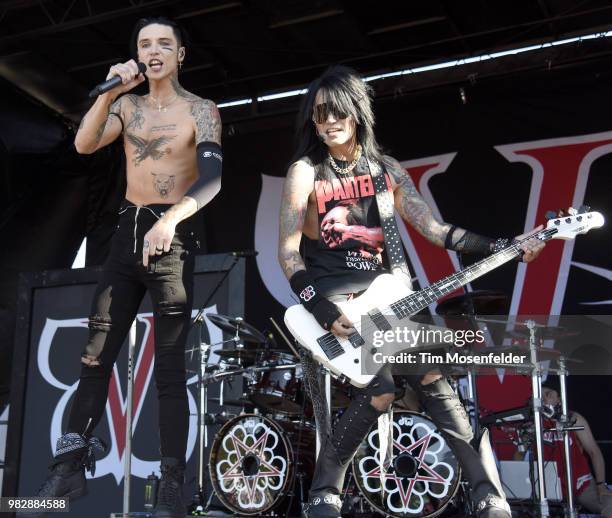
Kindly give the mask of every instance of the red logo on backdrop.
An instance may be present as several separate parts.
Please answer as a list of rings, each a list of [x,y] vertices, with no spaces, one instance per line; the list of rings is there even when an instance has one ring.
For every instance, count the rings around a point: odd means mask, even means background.
[[[532,169],[532,177],[529,201],[525,216],[524,231],[528,231],[544,221],[546,211],[559,208],[578,207],[584,203],[584,196],[592,163],[598,158],[612,152],[612,131],[596,134],[535,141],[498,146],[494,148],[509,161],[526,163]],[[511,302],[510,315],[559,315],[562,308],[572,256],[574,241],[550,241],[540,260],[528,265],[519,263]],[[419,234],[408,224],[403,235],[410,259],[422,286],[453,273],[458,267],[455,253],[447,251],[433,245]],[[523,405],[531,395],[530,380],[521,376],[509,376],[500,371],[500,375],[482,377],[478,379],[480,405],[489,410],[498,410]],[[438,217],[439,211],[428,186],[431,177],[447,169],[455,154],[448,154],[402,163],[411,176],[420,192]]]

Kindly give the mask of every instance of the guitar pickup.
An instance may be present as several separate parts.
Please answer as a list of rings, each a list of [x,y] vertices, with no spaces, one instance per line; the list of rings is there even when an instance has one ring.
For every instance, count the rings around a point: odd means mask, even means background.
[[[353,347],[356,348],[360,347],[365,344],[365,341],[361,335],[357,332],[354,333],[348,336],[348,338]]]
[[[379,310],[375,309],[368,312],[368,315],[373,322],[380,331],[385,331],[390,330],[393,328],[385,317]]]
[[[329,360],[333,360],[335,358],[344,354],[344,350],[342,346],[336,337],[332,333],[328,333],[316,339],[319,345]]]

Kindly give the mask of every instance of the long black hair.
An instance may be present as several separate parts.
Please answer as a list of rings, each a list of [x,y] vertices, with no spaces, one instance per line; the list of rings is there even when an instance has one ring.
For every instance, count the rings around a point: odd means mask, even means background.
[[[360,78],[356,71],[348,67],[336,65],[329,68],[318,78],[309,85],[300,107],[296,124],[296,149],[293,159],[295,161],[303,157],[308,157],[316,164],[322,162],[327,155],[327,146],[319,139],[312,118],[316,95],[320,91],[325,102],[330,104],[336,109],[337,113],[344,113],[352,116],[356,124],[356,135],[357,141],[362,147],[362,152],[370,159],[377,161],[382,160],[382,154],[374,134],[375,119],[372,108],[372,88]]]

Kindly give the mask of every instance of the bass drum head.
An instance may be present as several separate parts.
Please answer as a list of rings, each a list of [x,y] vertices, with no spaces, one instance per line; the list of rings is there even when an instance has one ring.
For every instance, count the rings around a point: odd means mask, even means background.
[[[409,517],[434,517],[441,513],[457,492],[461,476],[460,467],[448,444],[431,420],[422,414],[406,411],[393,411],[393,458],[382,483],[379,466],[380,452],[377,422],[370,431],[354,457],[352,464],[355,481],[362,494],[374,508],[385,515],[402,518]]]
[[[260,514],[273,508],[284,495],[291,481],[293,472],[293,450],[282,429],[275,421],[260,415],[250,414],[243,414],[227,422],[216,435],[211,448],[209,464],[209,472],[216,495],[226,507],[240,514],[247,515]]]

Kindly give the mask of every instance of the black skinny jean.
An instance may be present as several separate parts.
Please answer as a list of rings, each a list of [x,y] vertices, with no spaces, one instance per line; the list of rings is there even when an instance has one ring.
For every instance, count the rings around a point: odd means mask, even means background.
[[[186,452],[189,413],[187,400],[184,350],[190,323],[193,294],[194,249],[197,245],[193,217],[178,224],[169,252],[150,257],[147,269],[142,264],[143,236],[171,205],[151,205],[138,207],[126,200],[121,208],[118,227],[112,241],[110,254],[104,266],[94,298],[89,321],[89,339],[82,356],[83,363],[79,383],[71,409],[67,431],[89,436],[102,417],[108,395],[108,388],[114,364],[146,291],[148,291],[153,305],[155,353],[154,375],[159,399],[159,425],[162,456],[184,459]]]

